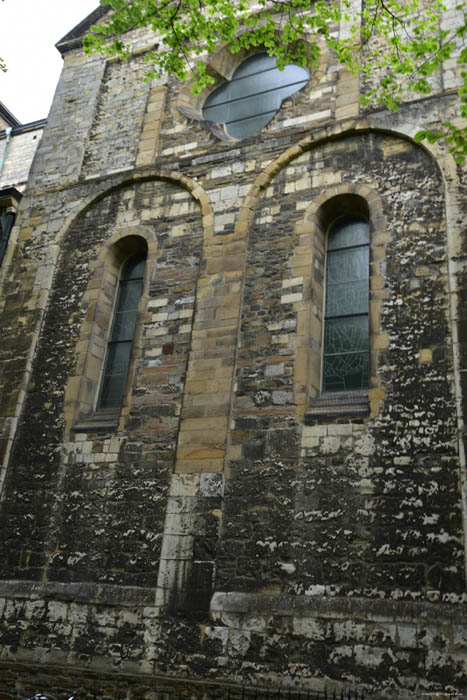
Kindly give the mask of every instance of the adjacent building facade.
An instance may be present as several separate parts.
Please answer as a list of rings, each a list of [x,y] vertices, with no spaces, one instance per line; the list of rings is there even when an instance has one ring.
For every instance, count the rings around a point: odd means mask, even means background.
[[[81,697],[232,698],[240,686],[283,688],[291,694],[353,690],[384,698],[467,692],[465,426],[467,269],[465,171],[441,145],[416,145],[413,134],[457,114],[456,67],[447,63],[431,96],[405,103],[397,113],[360,107],[361,77],[347,73],[327,51],[319,70],[278,73],[263,52],[231,54],[226,47],[207,60],[216,85],[197,96],[173,79],[144,83],[144,53],[155,39],[142,29],[131,36],[132,58],[126,62],[82,55],[81,37],[105,10],[99,9],[58,44],[65,64],[1,270],[0,314],[1,468],[0,694],[26,698],[38,689],[59,695],[78,687]],[[445,23],[457,22],[455,9],[446,12]]]
[[[23,125],[16,118],[0,101],[0,266],[6,253],[10,235],[16,217],[18,206],[27,182],[29,172],[35,152],[39,143],[45,120],[41,120]]]

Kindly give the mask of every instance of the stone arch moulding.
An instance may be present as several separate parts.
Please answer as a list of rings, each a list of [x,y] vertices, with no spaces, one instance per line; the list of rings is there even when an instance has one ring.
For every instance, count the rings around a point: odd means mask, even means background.
[[[446,183],[455,165],[454,159],[448,153],[444,163],[439,160],[436,145],[429,147],[415,142],[411,136],[415,129],[411,128],[409,133],[380,128],[373,128],[367,119],[354,119],[314,129],[310,134],[292,145],[267,165],[265,169],[258,175],[244,199],[239,211],[236,228],[236,232],[243,234],[248,230],[258,204],[267,188],[278,174],[304,153],[331,142],[344,139],[361,133],[380,133],[412,143],[416,147],[426,152],[435,163],[440,171],[445,187],[445,197],[448,190]]]
[[[159,180],[177,185],[187,190],[198,203],[201,209],[203,228],[205,238],[213,235],[213,210],[209,197],[203,187],[194,179],[182,173],[175,171],[147,169],[142,173],[137,173],[131,176],[125,174],[112,181],[111,186],[107,176],[93,180],[93,194],[84,198],[84,202],[78,211],[73,211],[64,221],[57,235],[57,244],[60,244],[70,227],[89,209],[99,201],[113,192],[142,182]],[[103,187],[96,195],[95,191],[99,184]]]
[[[267,189],[277,175],[305,153],[327,144],[360,134],[382,134],[410,143],[415,147],[425,151],[434,162],[440,173],[444,184],[444,196],[446,204],[446,222],[448,226],[448,254],[450,246],[449,242],[455,233],[450,229],[449,222],[453,223],[453,215],[449,216],[449,203],[446,184],[452,171],[453,158],[448,153],[441,159],[438,151],[415,142],[411,136],[414,131],[413,125],[408,124],[406,133],[385,128],[374,128],[367,119],[353,119],[314,130],[308,135],[288,148],[270,163],[257,177],[243,201],[239,211],[235,232],[239,238],[248,237],[251,224],[254,219],[256,208]],[[316,215],[319,208],[328,198],[349,192],[363,197],[371,206],[371,214],[373,230],[378,226],[378,235],[384,240],[385,223],[382,214],[381,199],[369,185],[361,185],[352,191],[344,186],[335,186],[323,193],[311,203],[308,212],[302,220],[301,225],[310,236],[310,228],[314,225],[307,219]],[[297,416],[303,418],[307,404],[313,392],[307,380],[300,391],[296,385],[297,399]],[[373,415],[377,412],[385,392],[374,377],[374,386],[370,386],[370,410]],[[379,328],[379,318],[380,314],[378,301],[378,307],[373,306],[371,323],[374,329]],[[381,252],[372,250],[373,268],[378,265],[374,257]],[[387,339],[382,336],[376,339],[378,343],[386,343]],[[451,324],[455,317],[450,299]],[[296,233],[300,232],[300,226],[296,226]]]
[[[98,201],[116,189],[144,181],[153,180],[159,180],[171,182],[179,185],[189,191],[199,203],[201,210],[203,229],[205,239],[212,237],[214,233],[214,217],[211,203],[208,196],[202,186],[192,178],[176,171],[170,171],[151,169],[147,169],[144,174],[137,174],[130,178],[127,174],[115,177],[109,187],[109,178],[102,179],[98,178],[92,181],[93,194],[84,198],[84,204],[65,217],[56,237],[56,244],[60,245],[66,233],[76,220]],[[46,314],[45,311],[52,286],[56,267],[56,258],[53,267],[44,278],[43,282],[46,293],[42,296],[40,310],[28,354],[28,382],[31,362],[36,352]],[[21,391],[12,416],[11,425],[7,439],[7,444],[0,469],[0,492],[2,491],[4,478],[9,461],[11,449],[14,441],[18,424],[18,417],[22,412],[27,390],[27,386],[25,391]],[[102,190],[96,195],[95,190],[101,186]]]
[[[228,134],[223,124],[216,124],[205,120],[202,112],[204,103],[209,95],[224,82],[230,80],[235,71],[245,59],[256,54],[266,52],[265,46],[258,46],[251,50],[241,49],[236,53],[231,52],[227,43],[207,58],[207,73],[215,82],[204,88],[198,95],[193,94],[194,78],[183,84],[180,90],[177,102],[178,111],[187,118],[201,123],[218,139],[232,143],[238,143],[238,140]],[[326,71],[329,61],[329,50],[323,41],[320,46],[321,54],[319,67],[314,70],[307,66],[311,76],[306,88],[311,89],[319,83]]]
[[[255,214],[256,208],[275,176],[304,153],[332,141],[344,139],[359,133],[380,133],[412,143],[414,147],[424,150],[434,162],[440,173],[444,186],[443,192],[447,233],[446,247],[450,273],[448,277],[449,291],[449,321],[452,331],[454,375],[458,429],[458,441],[464,529],[464,542],[465,570],[467,575],[467,450],[464,443],[465,421],[463,406],[467,403],[461,370],[461,358],[458,328],[460,313],[457,303],[454,273],[460,268],[457,260],[462,246],[463,238],[462,226],[464,221],[462,210],[463,197],[458,185],[456,164],[452,155],[444,150],[437,144],[424,144],[416,143],[413,137],[422,126],[408,121],[398,130],[379,125],[376,117],[350,119],[312,130],[309,134],[292,145],[276,158],[258,175],[244,199],[238,215],[235,232],[239,238],[247,237]],[[297,412],[299,417],[304,414],[307,395],[303,395]],[[382,394],[379,386],[377,394]]]
[[[147,293],[149,278],[148,271],[153,267],[158,254],[157,242],[151,230],[143,225],[139,224],[134,226],[121,225],[113,231],[112,236],[105,242],[96,260],[92,264],[90,282],[84,300],[92,306],[88,316],[95,317],[101,315],[110,318],[119,269],[125,258],[132,252],[139,252],[143,241],[147,251],[146,276],[135,335],[132,355],[136,354],[139,345],[144,315],[142,309]],[[98,390],[103,363],[103,358],[92,357],[91,346],[95,340],[105,344],[105,338],[96,339],[96,323],[84,320],[80,333],[75,374],[68,381],[65,394],[65,430],[67,434],[77,426],[86,426],[92,416]],[[210,201],[204,189],[193,179],[180,173],[168,171],[156,171],[128,177],[121,177],[109,187],[106,180],[107,187],[98,194],[88,198],[78,212],[69,217],[59,232],[59,241],[63,239],[67,232],[82,215],[115,190],[121,190],[146,181],[165,181],[186,189],[199,204],[204,236],[205,240],[213,235],[213,215]],[[127,407],[129,390],[134,362],[131,362],[123,402],[123,416]],[[105,278],[111,294],[104,293],[104,285],[100,282]]]

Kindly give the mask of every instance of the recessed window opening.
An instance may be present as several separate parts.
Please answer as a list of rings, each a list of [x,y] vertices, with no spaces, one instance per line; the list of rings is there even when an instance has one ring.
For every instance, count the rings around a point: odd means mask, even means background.
[[[6,249],[8,242],[11,230],[15,221],[15,214],[10,208],[6,207],[0,207],[0,265],[1,265]]]
[[[369,223],[362,219],[346,217],[335,223],[330,230],[327,243],[326,268],[326,289],[324,326],[322,388],[323,393],[364,390],[368,388],[369,344],[369,255],[370,233]]]
[[[234,73],[231,80],[222,84],[208,96],[203,109],[203,118],[212,122],[225,124],[229,135],[238,139],[243,139],[256,133],[269,123],[280,108],[285,99],[302,88],[309,81],[309,75],[306,69],[296,65],[288,65],[281,72],[276,65],[276,59],[266,54],[257,54],[245,60]]]
[[[128,371],[133,340],[136,324],[138,305],[142,293],[146,256],[139,255],[128,260],[123,266],[118,287],[117,296],[111,331],[108,343],[100,393],[97,405],[97,411],[117,410],[121,407]]]

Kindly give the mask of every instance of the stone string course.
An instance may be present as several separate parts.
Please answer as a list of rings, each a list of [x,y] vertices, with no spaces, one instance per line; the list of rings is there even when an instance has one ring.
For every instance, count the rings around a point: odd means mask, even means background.
[[[77,687],[82,698],[220,698],[244,684],[306,690],[354,688],[376,698],[442,698],[467,692],[464,415],[467,362],[464,310],[466,306],[465,173],[439,145],[428,151],[410,138],[455,109],[453,66],[445,66],[446,92],[402,105],[398,113],[360,111],[360,76],[349,76],[326,54],[321,67],[260,133],[242,142],[219,141],[200,117],[201,100],[173,80],[143,83],[144,52],[154,39],[143,30],[130,35],[134,56],[126,63],[84,56],[79,48],[68,49],[51,113],[35,158],[2,277],[0,367],[1,538],[0,545],[0,699],[26,698],[38,689],[62,696]],[[366,207],[371,222],[369,415],[304,419],[320,392],[326,232],[334,217],[355,206]],[[128,381],[121,411],[112,428],[94,413],[120,262],[134,246],[147,246],[147,266]],[[224,51],[208,60],[220,75],[230,76],[240,59]]]

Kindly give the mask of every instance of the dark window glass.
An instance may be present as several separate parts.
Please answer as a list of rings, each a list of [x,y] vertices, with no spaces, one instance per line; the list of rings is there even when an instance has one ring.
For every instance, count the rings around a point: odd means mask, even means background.
[[[366,389],[368,385],[368,358],[369,240],[369,225],[365,220],[345,219],[332,227],[328,237],[326,271],[326,290],[323,365],[323,392],[331,392]]]
[[[144,276],[145,258],[133,258],[124,265],[119,284],[116,304],[111,332],[108,345],[101,390],[97,408],[99,410],[119,409],[121,405],[127,374],[136,321],[138,304],[141,296]]]
[[[203,112],[204,119],[217,123],[225,123],[228,133],[234,138],[243,139],[261,130],[274,116],[285,99],[303,87],[310,80],[307,70],[296,65],[288,65],[281,72],[276,66],[276,59],[265,54],[258,54],[247,59],[235,71],[231,80],[221,85],[209,95],[204,105]]]
[[[0,207],[0,266],[3,259],[5,253],[11,230],[13,226],[15,219],[15,215],[13,212],[9,212],[6,207]]]

